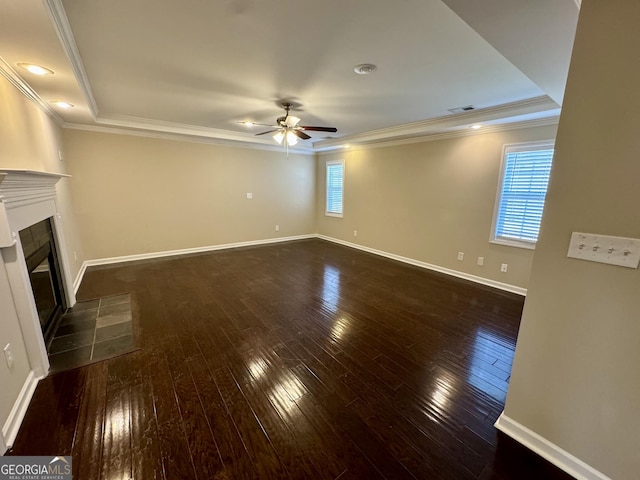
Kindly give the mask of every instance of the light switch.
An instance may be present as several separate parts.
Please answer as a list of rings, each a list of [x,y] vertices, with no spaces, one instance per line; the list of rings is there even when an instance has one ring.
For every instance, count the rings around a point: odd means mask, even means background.
[[[251,199],[253,198],[253,194],[251,192],[247,192],[249,193],[246,193],[246,197],[247,199]]]
[[[640,240],[631,238],[609,236],[576,232],[573,231],[567,256],[573,258],[637,269],[640,262]]]

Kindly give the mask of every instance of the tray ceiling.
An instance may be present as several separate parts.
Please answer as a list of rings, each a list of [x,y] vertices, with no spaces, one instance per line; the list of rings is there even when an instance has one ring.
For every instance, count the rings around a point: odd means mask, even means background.
[[[476,2],[428,0],[366,0],[311,2],[239,0],[216,1],[126,0],[20,0],[0,0],[4,20],[0,20],[0,67],[7,77],[33,91],[43,105],[66,126],[83,128],[114,127],[205,137],[222,141],[273,144],[269,136],[255,137],[260,127],[248,128],[236,122],[246,120],[271,124],[282,112],[278,102],[292,100],[304,124],[337,126],[338,134],[314,133],[305,146],[323,149],[349,142],[380,140],[446,132],[484,121],[489,125],[555,116],[559,113],[578,11],[574,0],[493,0],[480,9]],[[16,66],[20,62],[38,63],[56,71],[54,76],[35,77]],[[356,75],[354,66],[371,62],[379,67],[371,75]],[[60,110],[49,102],[63,99],[76,105],[74,109]],[[449,109],[472,104],[476,111],[451,115]]]

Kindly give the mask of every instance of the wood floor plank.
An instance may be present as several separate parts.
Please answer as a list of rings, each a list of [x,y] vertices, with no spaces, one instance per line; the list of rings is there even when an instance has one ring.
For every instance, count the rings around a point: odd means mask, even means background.
[[[148,370],[152,389],[158,434],[162,458],[164,474],[166,479],[196,478],[193,462],[189,448],[185,431],[181,418],[170,369],[166,359],[160,359],[149,365]]]
[[[194,384],[190,375],[182,377],[175,382],[175,386],[182,419],[185,429],[190,452],[196,472],[197,478],[213,478],[223,470],[223,465],[215,439],[206,419]]]
[[[107,391],[102,442],[101,470],[100,478],[107,480],[113,478],[131,478],[133,473],[133,461],[131,453],[131,424],[130,395],[129,388],[111,388],[107,384]]]
[[[153,480],[160,480],[164,478],[160,445],[153,403],[153,396],[149,380],[131,387],[131,442],[133,480],[140,480],[148,479]]]
[[[253,480],[258,478],[258,474],[242,440],[218,390],[214,380],[207,366],[206,361],[195,356],[187,361],[189,369],[195,385],[205,414],[209,425],[214,435],[226,476],[230,478]]]
[[[267,479],[290,478],[286,468],[270,441],[262,425],[246,400],[236,379],[228,368],[222,368],[213,372],[213,377],[227,408],[240,434],[248,452],[253,460],[260,477]]]
[[[107,379],[107,363],[103,362],[86,367],[86,382],[84,386],[85,391],[80,408],[75,436],[72,447],[73,467],[73,478],[99,478],[102,465],[102,444],[106,401]]]

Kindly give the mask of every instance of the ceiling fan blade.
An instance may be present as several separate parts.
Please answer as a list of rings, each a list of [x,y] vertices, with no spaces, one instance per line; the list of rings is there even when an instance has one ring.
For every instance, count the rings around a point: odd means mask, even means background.
[[[293,129],[295,130],[289,130],[292,132],[297,136],[302,139],[305,140],[312,138],[301,130]]]
[[[333,127],[328,127],[308,126],[300,126],[301,129],[310,131],[331,132],[335,133],[336,131],[337,133],[337,128]]]
[[[247,127],[258,126],[272,127],[276,129],[277,125],[261,123],[252,122],[248,121],[239,121],[235,123],[247,126]]]
[[[256,134],[256,136],[263,135],[270,133],[275,132],[281,129],[277,128],[275,129],[259,133]]]

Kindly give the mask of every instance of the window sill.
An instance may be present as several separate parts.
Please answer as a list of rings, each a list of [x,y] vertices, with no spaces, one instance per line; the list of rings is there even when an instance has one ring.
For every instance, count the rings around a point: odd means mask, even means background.
[[[343,214],[325,212],[325,216],[331,217],[342,218],[343,218]]]
[[[536,243],[513,240],[499,239],[491,239],[489,243],[494,244],[519,248],[531,250],[535,250]]]

